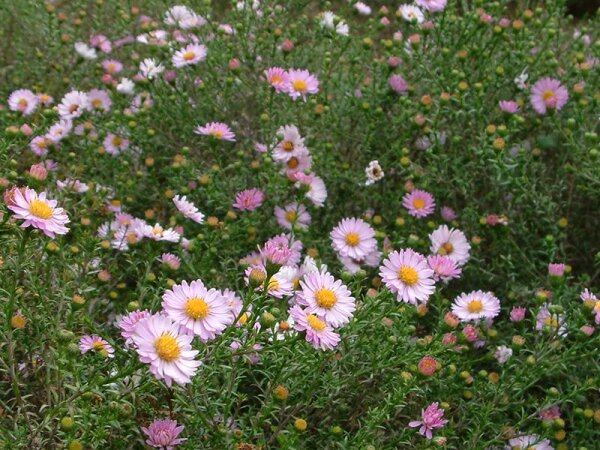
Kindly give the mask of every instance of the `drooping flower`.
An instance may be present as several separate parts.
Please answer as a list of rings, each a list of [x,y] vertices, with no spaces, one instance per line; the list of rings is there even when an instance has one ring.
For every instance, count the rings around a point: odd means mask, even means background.
[[[301,253],[303,246],[301,241],[293,239],[291,235],[281,234],[280,235],[270,238],[263,246],[260,250],[260,254],[263,262],[284,266],[296,266],[300,261],[301,257]]]
[[[188,218],[201,225],[204,221],[204,214],[200,212],[196,206],[191,202],[187,200],[186,196],[181,196],[177,195],[172,199],[177,209],[182,213],[184,217]]]
[[[402,202],[403,206],[407,209],[409,214],[418,218],[423,218],[433,213],[435,209],[435,201],[432,195],[425,191],[416,189],[411,192],[406,193],[403,197]]]
[[[439,408],[439,402],[434,402],[424,410],[422,410],[422,417],[420,421],[413,421],[409,422],[409,427],[413,428],[420,427],[419,434],[426,437],[428,439],[432,439],[433,435],[432,432],[436,429],[441,428],[448,423],[449,420],[443,419],[444,414],[444,410]]]
[[[548,110],[560,111],[566,104],[569,98],[568,90],[556,79],[548,78],[539,79],[532,87],[530,100],[533,108],[538,114],[546,114]]]
[[[149,364],[151,373],[158,379],[164,379],[167,386],[171,386],[173,381],[182,385],[190,382],[201,362],[194,359],[199,352],[191,348],[192,334],[180,334],[180,325],[169,318],[160,314],[154,314],[138,322],[134,329],[132,337],[133,343],[140,358],[141,362]]]
[[[380,269],[380,275],[383,281],[390,291],[396,294],[399,301],[415,304],[419,301],[426,302],[435,289],[434,272],[428,265],[425,257],[411,249],[405,249],[392,252],[384,261]]]
[[[340,341],[340,337],[326,321],[309,312],[298,305],[296,305],[289,310],[291,316],[295,322],[294,329],[298,331],[306,331],[306,341],[312,344],[315,349],[326,350],[333,350]]]
[[[238,192],[236,195],[235,200],[232,206],[237,209],[244,211],[252,211],[256,209],[261,206],[265,199],[265,194],[261,191],[255,188]]]
[[[306,208],[303,204],[298,204],[297,202],[293,202],[283,207],[276,207],[274,212],[278,223],[281,227],[291,230],[295,227],[306,230],[311,222],[311,217]]]
[[[70,222],[69,218],[62,208],[57,207],[57,200],[46,199],[46,192],[37,193],[32,189],[25,187],[26,188],[14,190],[11,204],[7,205],[10,210],[14,212],[16,218],[24,221],[20,226],[24,228],[31,226],[40,230],[50,238],[54,238],[56,234],[61,235],[68,233],[68,228],[64,225]]]
[[[145,79],[152,80],[156,78],[165,71],[165,67],[156,60],[152,58],[146,58],[140,63],[139,68],[140,73]]]
[[[172,61],[174,66],[178,68],[199,63],[205,59],[207,55],[207,50],[205,46],[201,44],[196,44],[192,43],[178,51],[173,55]]]
[[[27,89],[20,89],[11,93],[8,99],[8,104],[11,111],[19,112],[25,116],[31,115],[37,108],[39,104],[39,100],[37,96],[31,91]]]
[[[468,242],[466,237],[462,231],[453,228],[449,228],[445,225],[441,225],[435,230],[430,235],[431,246],[430,250],[433,254],[447,256],[461,266],[465,264],[469,258],[470,245]]]
[[[230,311],[229,304],[219,291],[215,289],[207,289],[201,280],[195,280],[190,283],[184,281],[179,285],[174,285],[163,294],[162,307],[170,318],[198,336],[204,341],[212,340],[222,333],[230,323]]]
[[[500,312],[500,300],[490,293],[479,290],[468,293],[463,293],[456,298],[452,306],[452,311],[462,322],[475,321],[483,319],[494,319]]]
[[[160,262],[166,265],[169,269],[173,270],[177,270],[180,268],[181,264],[181,259],[175,255],[171,253],[163,253],[160,258]]]
[[[334,327],[338,327],[344,325],[349,322],[356,308],[355,301],[347,287],[339,280],[335,280],[333,276],[326,272],[312,272],[305,275],[300,282],[301,290],[297,295],[297,299],[298,303],[307,307],[307,312],[314,314],[320,318],[324,318],[327,323]]]
[[[82,354],[84,354],[92,350],[100,354],[105,357],[114,358],[114,348],[104,339],[99,336],[95,335],[87,335],[80,338],[79,348]]]
[[[332,241],[332,246],[337,253],[342,256],[347,256],[356,259],[361,259],[365,257],[374,250],[376,249],[377,243],[375,239],[375,231],[365,222],[361,219],[353,218],[345,218],[339,222],[330,234]]]
[[[186,441],[187,439],[178,437],[184,429],[183,425],[178,426],[177,422],[174,420],[165,419],[163,420],[155,420],[147,427],[149,428],[142,427],[142,430],[147,437],[146,442],[149,446],[163,450],[171,450],[179,444]]]
[[[210,136],[218,140],[224,140],[232,142],[236,142],[236,137],[227,124],[219,122],[211,122],[202,126],[198,126],[195,131],[195,133],[201,135]]]
[[[319,80],[307,70],[302,70],[292,69],[288,71],[288,81],[286,87],[286,92],[295,100],[301,97],[305,102],[307,94],[315,94],[319,92]]]

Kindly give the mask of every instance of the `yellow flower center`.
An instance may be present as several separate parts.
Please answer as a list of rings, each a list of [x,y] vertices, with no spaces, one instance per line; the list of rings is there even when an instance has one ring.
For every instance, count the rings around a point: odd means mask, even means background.
[[[552,318],[551,316],[547,316],[544,321],[545,325],[549,327],[558,328],[558,319],[556,318]]]
[[[269,281],[268,286],[268,291],[275,291],[279,289],[280,288],[280,284],[275,278],[271,278]]]
[[[210,308],[208,304],[201,298],[194,297],[188,299],[185,306],[185,313],[191,318],[197,320],[206,318],[210,312]]]
[[[402,266],[398,273],[399,280],[405,284],[411,286],[417,284],[419,280],[418,272],[413,268],[409,266]]]
[[[473,300],[468,304],[467,308],[469,312],[473,314],[477,314],[481,312],[483,309],[483,305],[482,301],[478,300]]]
[[[163,360],[168,362],[172,362],[179,358],[181,350],[175,338],[168,334],[163,334],[155,340],[154,345],[156,351],[159,357]]]
[[[282,147],[285,151],[290,152],[294,150],[294,146],[293,142],[289,141],[284,141]]]
[[[306,82],[303,80],[294,80],[292,83],[292,85],[295,91],[300,92],[304,92],[306,91],[308,87]]]
[[[262,270],[256,269],[252,269],[249,275],[249,279],[258,284],[262,284],[264,282],[265,278],[265,274]]]
[[[297,158],[293,157],[287,162],[288,167],[292,169],[294,169],[299,166],[299,161]]]
[[[74,113],[75,112],[79,109],[79,105],[75,104],[73,104],[69,106],[68,110],[70,113]]]
[[[414,208],[418,209],[422,209],[425,207],[426,203],[424,199],[418,198],[414,200],[413,203]]]
[[[18,104],[21,109],[25,109],[28,105],[28,101],[25,99],[20,99],[18,103]]]
[[[102,106],[102,101],[100,99],[96,98],[97,99],[92,100],[92,106],[96,109],[100,109]]]
[[[279,84],[283,82],[283,80],[281,76],[277,75],[273,75],[271,78],[271,83],[274,84]]]
[[[92,346],[93,349],[98,352],[104,351],[106,348],[106,346],[100,341],[95,341]]]
[[[115,136],[112,141],[113,145],[118,147],[119,146],[123,143],[123,141],[121,137],[117,136]]]
[[[112,73],[112,72],[116,71],[117,67],[116,64],[112,63],[109,63],[107,66],[107,71]]]
[[[546,102],[555,98],[555,94],[554,92],[550,90],[546,90],[543,94],[543,100]]]
[[[308,315],[307,319],[309,326],[313,329],[318,332],[323,331],[326,327],[326,323],[314,315],[310,314],[312,315]]]
[[[213,130],[215,131],[211,131],[210,134],[217,139],[223,139],[223,132],[219,130]]]
[[[319,306],[326,309],[331,309],[335,306],[337,302],[337,298],[335,293],[331,290],[326,288],[322,288],[315,292],[315,298],[318,305]]]
[[[286,217],[287,221],[291,223],[295,222],[297,216],[296,211],[292,210],[286,212]]]
[[[153,228],[152,233],[156,236],[161,236],[163,232],[163,231],[162,227],[158,226],[157,226]]]
[[[189,61],[193,60],[196,56],[194,52],[192,51],[188,51],[184,53],[183,58],[185,61]]]
[[[53,216],[53,212],[51,207],[45,202],[41,200],[36,199],[31,202],[29,206],[29,212],[35,216],[42,219],[47,220],[51,219]]]
[[[449,242],[445,242],[440,248],[439,247],[438,254],[443,255],[448,255],[452,253],[454,249],[453,245]]]
[[[353,232],[351,232],[346,235],[345,240],[346,244],[352,247],[353,247],[357,246],[360,242],[360,238],[358,234]]]

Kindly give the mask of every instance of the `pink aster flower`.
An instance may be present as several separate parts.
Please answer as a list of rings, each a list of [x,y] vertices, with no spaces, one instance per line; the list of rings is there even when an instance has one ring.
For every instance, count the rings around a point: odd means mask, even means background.
[[[141,236],[148,238],[152,240],[160,241],[177,242],[181,239],[181,234],[171,228],[165,229],[157,223],[153,226],[147,224],[143,222],[139,222],[135,224],[136,232]]]
[[[543,78],[535,83],[532,87],[530,100],[533,108],[538,114],[546,114],[549,109],[559,111],[565,106],[569,98],[568,90],[556,79],[548,78]]]
[[[296,266],[300,261],[301,257],[301,253],[303,246],[301,241],[292,239],[291,235],[281,234],[280,235],[270,238],[260,250],[262,261],[279,265]]]
[[[306,208],[303,204],[298,204],[297,202],[293,202],[282,208],[280,207],[276,207],[274,213],[279,225],[284,228],[290,230],[294,227],[306,230],[311,222],[311,217]]]
[[[148,428],[142,427],[142,430],[147,437],[146,444],[152,447],[161,449],[162,450],[171,450],[179,444],[187,440],[186,438],[180,438],[178,437],[184,429],[183,425],[179,426],[175,420],[163,419],[165,420],[155,420],[150,424]]]
[[[173,270],[177,270],[180,268],[181,264],[181,259],[175,255],[171,253],[163,253],[160,258],[160,262],[166,265],[169,269]]]
[[[519,112],[520,108],[517,102],[513,101],[501,101],[500,100],[499,105],[500,110],[506,113],[513,114]]]
[[[49,128],[48,131],[44,137],[45,138],[56,144],[69,135],[72,129],[73,125],[71,120],[66,119],[62,119],[56,123]]]
[[[306,94],[315,94],[319,92],[319,80],[307,70],[300,70],[292,69],[288,71],[288,80],[286,84],[286,92],[295,100],[301,97],[306,102]]]
[[[179,285],[175,285],[164,293],[162,307],[170,318],[190,331],[199,336],[202,341],[212,340],[222,333],[230,323],[230,316],[231,312],[227,301],[217,289],[207,289],[201,280],[195,280],[188,284],[185,280]]]
[[[206,58],[207,54],[207,50],[205,46],[201,44],[196,44],[192,43],[174,53],[172,60],[174,66],[178,68],[183,67],[187,65],[193,65],[198,63],[202,61]]]
[[[557,277],[563,277],[566,269],[566,265],[561,263],[550,263],[548,266],[548,272],[550,276]]]
[[[510,320],[513,322],[521,322],[525,317],[527,310],[525,307],[513,307],[510,312]]]
[[[80,338],[79,348],[82,354],[84,354],[91,350],[99,353],[105,357],[114,358],[114,348],[105,340],[99,336],[95,335],[87,335]]]
[[[388,79],[388,83],[391,89],[398,94],[402,95],[406,93],[408,89],[408,85],[404,78],[398,74],[394,74]]]
[[[202,126],[198,126],[195,131],[195,133],[201,135],[210,136],[218,140],[224,140],[232,142],[236,142],[236,137],[227,124],[219,122],[211,122]]]
[[[551,421],[560,418],[561,416],[560,408],[556,405],[553,406],[549,407],[548,407],[540,411],[539,416],[541,420],[546,421]]]
[[[279,67],[273,67],[264,71],[264,74],[267,81],[275,90],[278,93],[283,93],[287,92],[289,77],[287,71]]]
[[[141,362],[149,364],[151,373],[158,379],[164,379],[167,386],[171,386],[173,381],[182,385],[190,382],[201,362],[194,359],[199,352],[192,349],[191,342],[194,336],[190,334],[181,334],[180,325],[164,315],[154,314],[138,322],[133,331],[132,340]]]
[[[411,192],[405,194],[402,200],[403,206],[407,209],[409,214],[418,218],[423,218],[433,213],[435,206],[435,202],[434,198],[429,192],[416,189]]]
[[[292,281],[281,271],[283,267],[276,274],[272,275],[267,284],[267,293],[271,296],[277,298],[281,298],[292,295],[294,290],[294,285]]]
[[[127,348],[133,345],[133,340],[132,338],[134,330],[136,326],[141,320],[147,318],[152,314],[147,310],[135,310],[126,315],[121,317],[117,322],[117,327],[120,329],[122,338],[125,340],[125,347]]]
[[[109,133],[106,137],[103,142],[103,146],[107,153],[113,156],[116,156],[125,151],[129,148],[129,140],[127,139],[112,133]]]
[[[549,309],[547,304],[543,304],[536,316],[536,330],[543,331],[548,331],[555,333],[559,336],[565,336],[567,335],[565,319],[564,315],[561,314],[551,313]]]
[[[37,108],[39,104],[39,100],[37,96],[31,91],[26,89],[20,89],[11,93],[8,99],[8,105],[11,111],[14,111],[22,113],[25,116],[31,115]]]
[[[274,160],[281,163],[285,163],[293,157],[298,155],[301,150],[306,150],[304,140],[300,134],[298,128],[294,125],[287,125],[280,128],[277,133],[281,139],[273,150],[272,156]]]
[[[178,195],[173,198],[173,201],[176,207],[185,217],[190,219],[199,224],[202,224],[204,221],[204,214],[199,211],[195,205],[187,200],[186,196],[181,197]]]
[[[445,225],[442,225],[430,234],[431,247],[430,251],[434,254],[446,256],[453,260],[460,266],[464,265],[468,261],[469,257],[470,246],[463,232],[453,228],[449,228]]]
[[[62,208],[57,207],[57,201],[48,199],[47,200],[45,191],[39,194],[32,189],[25,187],[24,189],[15,189],[12,199],[12,203],[7,205],[10,210],[14,212],[16,218],[24,221],[20,226],[24,228],[31,226],[40,230],[50,238],[54,238],[56,234],[61,235],[68,233],[68,228],[64,225],[70,222],[69,218]]]
[[[312,343],[313,347],[324,351],[334,349],[340,341],[340,337],[326,321],[309,312],[298,305],[294,305],[289,312],[295,323],[294,329],[298,331],[306,331],[305,338],[307,342]]]
[[[585,289],[580,294],[580,299],[584,302],[591,302],[596,303],[598,300],[597,296],[587,288]]]
[[[441,216],[444,221],[449,222],[454,221],[457,217],[457,215],[453,209],[449,207],[445,206],[441,208]]]
[[[312,157],[309,152],[307,148],[299,148],[296,153],[284,162],[284,170],[289,179],[294,179],[296,173],[302,173],[311,169],[312,165]]]
[[[525,449],[530,450],[555,450],[548,439],[544,439],[537,435],[533,434],[531,435],[524,435],[516,437],[509,440],[509,445],[508,450],[512,449],[517,450]]]
[[[452,306],[452,311],[462,322],[475,321],[482,319],[494,319],[500,312],[500,300],[490,293],[479,290],[468,293],[463,293],[456,298]]]
[[[31,166],[29,170],[29,175],[33,178],[39,181],[43,181],[47,178],[48,172],[46,168],[43,164],[39,163]]]
[[[307,312],[325,320],[329,324],[334,327],[339,327],[344,325],[350,321],[356,308],[355,301],[347,287],[339,280],[335,280],[333,276],[326,272],[316,272],[307,273],[300,282],[301,290],[297,296],[298,303],[307,307]]]
[[[433,12],[441,12],[446,8],[447,4],[447,0],[416,0],[415,3],[418,6],[426,10]]]
[[[427,261],[429,266],[434,272],[434,280],[437,281],[442,280],[443,282],[447,282],[453,279],[460,277],[462,270],[454,260],[447,256],[435,255],[427,256]]]
[[[75,90],[66,94],[58,106],[58,112],[62,119],[73,119],[81,116],[89,107],[89,100],[87,94],[84,92]]]
[[[99,49],[104,53],[110,53],[112,50],[112,45],[110,40],[104,35],[100,34],[98,35],[91,36],[89,41],[91,45]]]
[[[409,422],[409,427],[413,428],[420,427],[419,434],[431,440],[433,436],[432,431],[436,429],[441,428],[448,423],[449,420],[443,419],[444,414],[444,410],[439,408],[439,402],[434,402],[424,410],[422,410],[422,417],[420,421],[413,421]]]
[[[348,256],[342,256],[338,254],[338,258],[344,266],[345,270],[353,274],[357,273],[363,266],[372,267],[378,267],[381,261],[382,253],[375,248],[371,253],[367,254],[364,258],[356,259],[352,258]]]
[[[435,291],[434,271],[428,266],[426,258],[422,255],[410,249],[404,249],[399,251],[395,251],[391,253],[380,268],[380,275],[383,281],[390,291],[396,294],[399,301],[415,304],[419,301],[426,302],[431,294]]]
[[[376,249],[377,243],[375,239],[375,231],[365,222],[361,219],[353,218],[346,218],[341,220],[331,232],[330,236],[332,240],[332,246],[337,253],[342,256],[347,256],[356,259],[361,259],[365,257],[374,250]]]
[[[255,188],[250,189],[238,192],[235,197],[235,200],[232,206],[237,209],[244,211],[252,211],[256,209],[261,206],[265,199],[265,194],[261,191]]]
[[[109,112],[111,108],[112,102],[109,92],[105,90],[97,89],[93,89],[87,92],[89,104],[89,109],[93,112]]]
[[[469,324],[464,327],[462,331],[462,334],[467,341],[471,343],[473,343],[479,340],[479,329],[474,326]]]
[[[123,64],[116,60],[111,60],[106,60],[101,63],[101,65],[104,71],[108,74],[112,75],[117,74],[123,70]]]
[[[421,374],[426,376],[430,376],[434,375],[438,368],[438,363],[436,359],[430,356],[425,356],[419,361],[418,365],[418,369]]]

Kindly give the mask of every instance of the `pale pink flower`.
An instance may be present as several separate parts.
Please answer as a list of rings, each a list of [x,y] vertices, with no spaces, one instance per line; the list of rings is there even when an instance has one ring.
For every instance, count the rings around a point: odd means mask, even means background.
[[[24,228],[31,226],[39,229],[50,238],[68,233],[68,229],[65,225],[70,222],[69,218],[62,208],[57,207],[57,201],[48,199],[47,200],[45,191],[39,194],[27,187],[14,190],[11,204],[6,205],[15,214],[15,218],[25,221],[20,226]]]
[[[454,260],[447,256],[435,255],[427,256],[427,261],[429,266],[434,272],[434,279],[437,281],[447,282],[453,279],[460,277],[462,270]]]
[[[105,357],[114,358],[114,348],[105,340],[99,336],[95,335],[87,335],[80,338],[79,348],[82,354],[84,354],[92,350],[99,353]]]
[[[431,440],[433,436],[432,432],[436,429],[441,428],[448,423],[449,420],[443,419],[444,414],[444,410],[439,408],[439,402],[434,402],[424,410],[422,410],[422,417],[420,421],[411,421],[408,425],[412,428],[420,427],[419,434]]]
[[[104,71],[108,74],[112,75],[117,74],[123,70],[123,64],[120,62],[116,60],[106,60],[101,63],[101,65]]]
[[[402,301],[413,304],[417,304],[417,301],[426,302],[430,296],[435,290],[434,271],[428,266],[426,258],[422,255],[410,249],[403,249],[403,250],[391,252],[380,268],[380,275],[383,281],[390,291],[396,294],[398,301]]]
[[[39,100],[37,96],[31,91],[26,89],[21,89],[15,91],[11,93],[8,99],[8,105],[11,111],[14,111],[22,113],[25,116],[31,115],[37,108],[39,104]]]
[[[192,43],[181,49],[174,54],[172,60],[174,66],[178,68],[183,67],[189,65],[193,65],[198,63],[206,59],[207,53],[207,49],[204,45],[200,44],[194,44]]]
[[[305,275],[300,282],[301,290],[297,295],[297,300],[299,304],[307,307],[307,312],[325,320],[329,324],[334,327],[339,327],[348,323],[352,317],[356,308],[355,301],[347,287],[339,280],[335,280],[333,276],[326,272],[312,272]]]
[[[218,140],[224,140],[232,142],[236,142],[236,137],[227,124],[219,122],[210,122],[203,126],[199,126],[196,128],[195,133],[201,135],[210,136]]]
[[[89,109],[89,98],[85,92],[75,90],[66,94],[58,106],[58,112],[62,119],[73,119],[81,116],[85,111]]]
[[[272,156],[274,160],[281,163],[285,163],[295,156],[297,157],[302,150],[307,150],[304,144],[304,140],[301,136],[298,129],[295,125],[287,125],[280,128],[277,133],[281,138],[281,139],[273,150]]]
[[[525,435],[516,437],[509,440],[509,445],[508,450],[525,450],[523,449],[532,450],[555,450],[548,439],[544,439],[537,435],[533,434],[531,435]]]
[[[365,222],[361,219],[353,218],[346,218],[341,220],[331,232],[330,236],[332,240],[332,246],[337,253],[342,256],[347,256],[356,259],[362,259],[376,249],[377,243],[375,239],[375,231]]]
[[[163,420],[155,420],[150,424],[148,428],[142,427],[141,429],[147,437],[146,444],[152,447],[161,449],[162,450],[171,450],[179,444],[186,441],[187,439],[178,437],[184,429],[183,425],[178,426],[177,422],[175,420],[165,419]]]
[[[175,255],[171,253],[163,253],[160,258],[161,263],[165,264],[166,266],[172,270],[177,270],[180,268],[181,264],[181,259]]]
[[[173,322],[170,318],[160,314],[155,314],[139,321],[133,331],[132,339],[141,362],[149,364],[151,373],[158,379],[164,379],[167,386],[171,386],[173,381],[181,385],[191,382],[191,377],[196,374],[197,368],[203,363],[194,359],[199,352],[192,349],[191,342],[193,338],[193,334],[181,334],[180,329],[180,324]]]
[[[117,322],[117,326],[120,330],[122,338],[125,340],[125,344],[126,348],[133,345],[133,340],[132,338],[134,330],[138,322],[150,316],[150,312],[147,310],[135,310],[124,316],[120,317]]]
[[[525,317],[527,310],[525,307],[513,307],[510,312],[510,320],[513,322],[521,322]]]
[[[267,81],[275,90],[278,93],[283,93],[287,92],[289,77],[287,71],[279,67],[273,67],[264,71],[264,74]]]
[[[550,276],[557,277],[563,277],[566,269],[566,265],[561,263],[550,263],[548,266],[548,272]]]
[[[204,221],[204,214],[199,211],[195,205],[191,202],[187,200],[186,196],[181,196],[177,195],[172,199],[176,207],[185,217],[190,219],[199,224],[202,224]]]
[[[97,89],[93,89],[87,92],[89,103],[89,109],[93,112],[109,112],[112,105],[112,101],[109,92],[105,90]]]
[[[405,94],[408,89],[408,85],[404,78],[398,74],[394,74],[388,79],[388,83],[392,90],[398,94]]]
[[[232,206],[237,209],[244,211],[252,211],[256,209],[261,206],[265,199],[265,194],[261,191],[255,188],[241,191],[236,194],[235,200]]]
[[[295,322],[294,329],[298,331],[306,331],[305,338],[307,342],[312,343],[313,347],[324,351],[334,349],[340,341],[340,337],[326,321],[309,312],[298,305],[294,305],[289,312],[292,318]]]
[[[190,331],[199,336],[202,341],[212,340],[222,333],[230,323],[230,312],[229,304],[219,291],[215,289],[207,289],[201,280],[195,280],[188,284],[185,280],[179,285],[175,285],[166,291],[163,296],[162,307],[170,318]]]
[[[432,195],[425,191],[416,189],[411,192],[406,193],[403,197],[402,202],[403,206],[407,209],[409,214],[418,218],[423,218],[433,213],[435,209],[435,201]]]
[[[116,156],[125,151],[129,148],[129,140],[125,138],[112,133],[109,133],[103,141],[103,145],[107,153],[113,156]]]
[[[446,256],[453,260],[460,266],[464,265],[469,259],[470,246],[463,232],[453,228],[449,228],[445,225],[442,225],[432,232],[430,236],[431,246],[430,251],[434,254]]]
[[[513,101],[500,101],[499,103],[499,107],[502,112],[513,114],[519,112],[520,108],[517,102]]]
[[[307,94],[315,94],[319,92],[319,80],[307,70],[300,70],[292,69],[288,71],[288,80],[286,84],[286,92],[295,100],[301,97],[305,102]]]
[[[568,90],[556,79],[544,78],[534,84],[531,89],[531,96],[530,100],[533,108],[538,114],[546,114],[549,108],[551,110],[559,111],[565,106],[569,98]]]
[[[415,3],[418,6],[426,10],[433,12],[441,12],[446,8],[447,4],[447,0],[416,0]]]
[[[463,293],[456,298],[452,306],[452,311],[462,322],[473,321],[477,321],[483,319],[494,319],[500,312],[500,301],[493,295],[489,292],[484,292],[479,290],[468,293]]]
[[[306,230],[311,222],[311,217],[306,208],[303,204],[298,204],[297,202],[293,202],[282,208],[277,206],[274,211],[278,224],[285,229],[291,230],[295,227]]]

